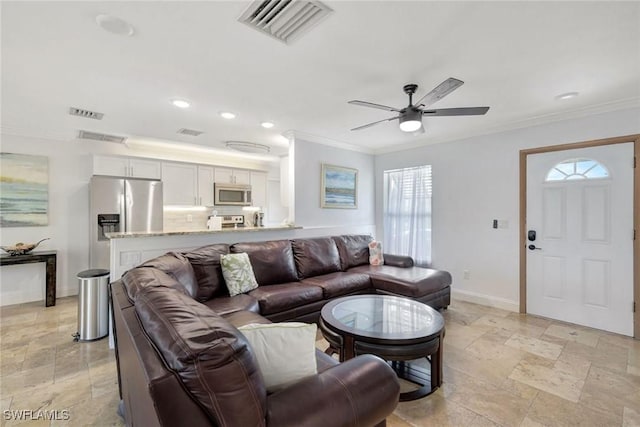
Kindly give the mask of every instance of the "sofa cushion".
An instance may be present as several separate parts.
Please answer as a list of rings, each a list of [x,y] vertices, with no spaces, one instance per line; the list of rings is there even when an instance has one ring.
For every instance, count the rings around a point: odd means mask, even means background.
[[[446,271],[430,269],[418,267],[400,268],[391,266],[373,266],[370,265],[353,268],[350,272],[355,271],[369,274],[374,288],[396,295],[416,298],[420,298],[450,286],[452,279],[450,273]]]
[[[247,294],[242,294],[231,297],[229,296],[222,296],[216,297],[202,303],[218,314],[224,316],[239,311],[249,311],[259,313],[259,305],[257,300],[253,297]]]
[[[252,266],[246,253],[235,253],[233,254],[221,255],[220,260],[224,279],[231,297],[248,292],[258,287],[254,274]]]
[[[293,250],[298,276],[302,279],[319,275],[331,273],[341,270],[341,265],[340,256],[334,240],[330,237],[321,237],[323,238],[300,239],[293,240],[291,243]]]
[[[292,308],[296,308],[302,305],[323,300],[323,292],[321,288],[317,286],[307,284],[303,284],[299,282],[290,283],[260,287],[250,292],[249,295],[257,299],[260,307],[260,314],[265,315],[281,312]]]
[[[238,311],[225,315],[222,317],[235,327],[238,328],[245,325],[252,324],[271,324],[272,322],[266,318],[257,313],[249,311]]]
[[[250,324],[239,327],[240,332],[247,338],[262,373],[267,392],[272,393],[287,387],[303,379],[317,374],[315,343],[317,328],[315,324],[296,322],[281,322],[283,323],[260,324]]]
[[[220,296],[228,294],[222,273],[220,262],[220,256],[229,253],[229,245],[225,244],[214,244],[198,248],[192,251],[182,253],[190,262],[194,272],[197,281],[198,289],[195,299],[201,302],[207,301],[216,296]]]
[[[162,271],[172,277],[183,285],[187,291],[192,297],[196,296],[198,288],[197,280],[193,269],[188,259],[183,256],[182,254],[174,252],[170,252],[147,261],[140,265],[140,267],[152,267]]]
[[[369,263],[369,249],[368,244],[372,241],[372,237],[368,235],[343,235],[339,236],[334,236],[333,238],[338,248],[342,265],[342,269],[346,270],[353,267]]]
[[[328,274],[304,279],[301,283],[322,287],[324,299],[330,299],[339,296],[365,290],[372,287],[370,277],[365,274],[346,272],[336,272]]]
[[[177,373],[187,390],[206,412],[216,425],[263,425],[266,413],[266,390],[255,359],[244,336],[228,322],[208,308],[186,295],[172,289],[157,287],[147,287],[138,294],[135,309],[142,325],[160,353],[168,367]]]
[[[262,286],[298,281],[290,240],[280,240],[275,241],[240,243],[233,244],[229,249],[233,253],[247,252],[251,262],[257,283]]]
[[[127,272],[123,275],[122,280],[128,296],[131,301],[135,301],[139,292],[146,287],[163,287],[176,289],[176,290],[185,294],[189,294],[184,285],[176,280],[175,278],[160,270],[152,267],[137,267]]]

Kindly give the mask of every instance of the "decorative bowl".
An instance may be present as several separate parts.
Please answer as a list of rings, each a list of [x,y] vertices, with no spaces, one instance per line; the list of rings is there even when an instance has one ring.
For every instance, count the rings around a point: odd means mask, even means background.
[[[14,245],[8,246],[0,246],[0,250],[1,249],[6,252],[11,256],[22,255],[27,254],[37,247],[40,243],[46,240],[49,240],[49,237],[41,240],[36,243],[30,243],[26,244],[21,242]]]

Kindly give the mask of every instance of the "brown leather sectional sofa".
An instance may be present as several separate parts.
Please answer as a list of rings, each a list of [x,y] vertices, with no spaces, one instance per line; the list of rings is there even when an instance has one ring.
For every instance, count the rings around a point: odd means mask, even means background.
[[[255,426],[364,426],[385,425],[385,419],[394,409],[398,401],[399,385],[394,372],[381,359],[370,355],[360,356],[340,364],[320,351],[316,352],[318,374],[272,394],[267,394],[250,347],[236,327],[248,324],[287,321],[317,321],[322,306],[333,298],[362,293],[381,293],[411,297],[438,308],[445,308],[449,304],[451,276],[447,272],[414,267],[411,258],[385,255],[385,266],[368,265],[368,235],[346,235],[319,238],[211,245],[183,253],[169,253],[148,261],[129,271],[111,286],[119,383],[126,424],[132,426]],[[247,252],[259,287],[247,293],[229,298],[219,265],[220,254]]]

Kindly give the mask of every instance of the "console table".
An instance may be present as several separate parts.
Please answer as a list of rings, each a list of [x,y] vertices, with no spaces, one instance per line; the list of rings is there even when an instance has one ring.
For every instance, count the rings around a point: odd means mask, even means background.
[[[56,273],[57,251],[35,251],[24,255],[0,255],[0,266],[9,265],[27,264],[32,263],[38,263],[42,262],[46,263],[46,277],[45,300],[45,307],[55,306],[56,298]]]

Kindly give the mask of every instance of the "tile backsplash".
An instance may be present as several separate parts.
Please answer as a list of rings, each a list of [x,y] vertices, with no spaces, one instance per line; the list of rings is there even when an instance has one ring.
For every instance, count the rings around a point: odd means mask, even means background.
[[[188,231],[205,230],[208,217],[214,209],[218,212],[218,216],[229,215],[246,215],[251,212],[245,212],[240,208],[232,206],[217,206],[214,208],[208,208],[205,210],[188,210],[164,209],[163,224],[164,231]]]

